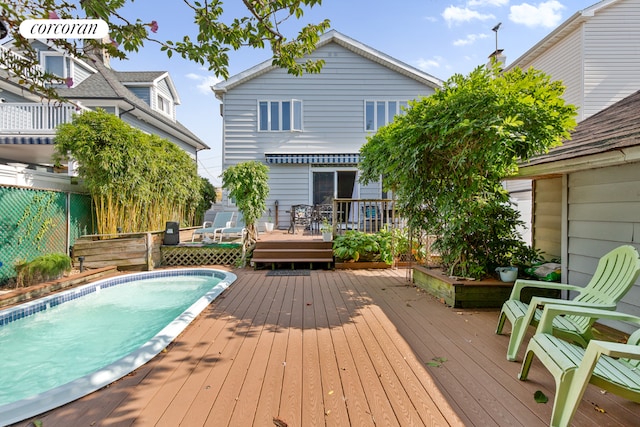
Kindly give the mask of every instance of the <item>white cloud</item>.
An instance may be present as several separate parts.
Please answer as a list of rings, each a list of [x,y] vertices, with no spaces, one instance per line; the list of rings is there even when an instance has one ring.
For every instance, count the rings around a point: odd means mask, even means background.
[[[495,16],[492,14],[483,14],[479,12],[472,10],[468,8],[462,8],[454,6],[449,6],[443,11],[442,15],[444,19],[450,27],[453,24],[457,24],[474,20],[479,20],[483,21],[486,20],[495,19]]]
[[[431,71],[431,70],[440,68],[442,64],[444,58],[440,57],[437,56],[432,59],[426,59],[420,58],[417,62],[417,68],[418,68],[424,71]]]
[[[187,73],[186,77],[197,82],[198,82],[196,86],[199,91],[205,94],[213,94],[213,93],[210,87],[220,82],[222,80],[212,75],[201,75],[193,73]]]
[[[464,46],[474,44],[477,40],[486,38],[489,36],[486,34],[481,34],[469,34],[466,38],[462,39],[455,40],[453,43],[454,46]]]
[[[437,22],[437,18],[432,16],[425,16],[424,19],[429,22],[435,22],[433,23]]]
[[[540,26],[548,28],[556,27],[560,24],[562,17],[561,11],[565,8],[558,0],[550,0],[536,5],[525,3],[518,5],[511,6],[510,10],[509,19],[514,22],[520,24],[530,27],[535,27]]]
[[[493,6],[497,7],[506,6],[509,2],[509,0],[470,0],[467,2],[467,6],[472,7],[476,7]]]

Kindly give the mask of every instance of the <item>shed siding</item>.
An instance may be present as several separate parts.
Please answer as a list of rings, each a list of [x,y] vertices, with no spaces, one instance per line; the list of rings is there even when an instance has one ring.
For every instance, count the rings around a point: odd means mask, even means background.
[[[637,189],[640,188],[640,169],[637,163],[613,167],[594,169],[570,174],[568,181],[568,221],[569,283],[583,285],[589,281],[599,258],[607,252],[623,244],[640,244],[638,233],[640,229],[640,194]],[[636,284],[617,307],[622,311],[640,316],[640,284]],[[628,332],[629,328],[620,324],[612,325]]]
[[[562,213],[562,178],[551,178],[549,179],[540,179],[535,181],[534,190],[534,203],[533,210],[534,222],[533,247],[542,251],[546,259],[557,258],[561,257]]]
[[[609,106],[636,91],[640,88],[640,24],[640,0],[623,0],[600,10],[585,24],[584,41],[584,51],[585,89],[584,118],[589,116]]]

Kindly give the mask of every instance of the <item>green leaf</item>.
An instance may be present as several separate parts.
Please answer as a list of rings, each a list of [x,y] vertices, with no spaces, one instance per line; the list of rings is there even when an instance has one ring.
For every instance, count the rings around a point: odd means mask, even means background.
[[[541,391],[539,390],[534,393],[534,398],[537,403],[547,403],[548,401],[548,397]]]

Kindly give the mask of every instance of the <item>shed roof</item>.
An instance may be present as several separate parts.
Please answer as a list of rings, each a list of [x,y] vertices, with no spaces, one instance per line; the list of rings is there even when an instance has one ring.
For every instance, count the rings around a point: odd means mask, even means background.
[[[579,123],[572,133],[571,139],[564,141],[562,145],[551,149],[548,153],[532,158],[529,162],[522,164],[521,168],[561,161],[574,160],[588,156],[617,151],[634,147],[640,147],[640,90],[625,98]]]

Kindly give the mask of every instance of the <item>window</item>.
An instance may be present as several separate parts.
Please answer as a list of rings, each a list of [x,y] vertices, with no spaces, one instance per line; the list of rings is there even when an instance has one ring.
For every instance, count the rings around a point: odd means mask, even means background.
[[[156,105],[157,109],[158,110],[168,115],[171,115],[171,101],[164,97],[158,94],[157,97],[157,101]]]
[[[66,78],[71,76],[71,60],[58,53],[42,52],[42,62],[44,66],[45,71],[55,75],[62,78]]]
[[[258,101],[258,127],[259,131],[302,131],[302,101],[298,100],[289,100],[285,101]]]
[[[386,124],[391,123],[396,115],[403,114],[403,110],[408,105],[407,101],[365,101],[365,130],[370,131],[375,131]]]

